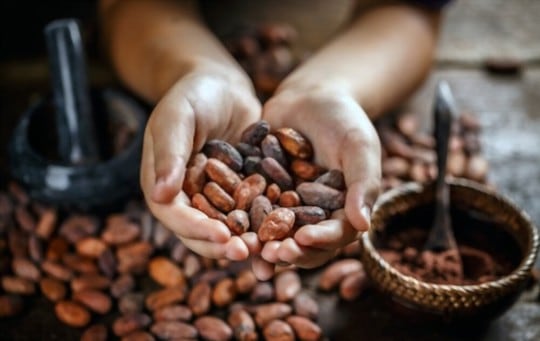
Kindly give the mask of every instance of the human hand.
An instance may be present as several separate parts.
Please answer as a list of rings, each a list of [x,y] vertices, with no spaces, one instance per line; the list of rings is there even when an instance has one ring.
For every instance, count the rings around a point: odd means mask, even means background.
[[[249,83],[233,82],[227,77],[214,73],[191,72],[181,79],[169,90],[156,106],[146,126],[141,167],[141,184],[146,201],[153,214],[180,239],[189,248],[200,255],[211,258],[227,258],[233,260],[245,259],[252,248],[258,248],[257,242],[250,233],[243,236],[232,236],[227,226],[218,220],[212,219],[200,211],[191,207],[189,197],[181,190],[187,163],[193,153],[199,151],[207,140],[217,138],[233,142],[238,140],[242,131],[250,124],[260,119],[260,104],[254,95]]]
[[[306,225],[297,230],[294,236],[283,241],[273,241],[265,244],[259,257],[254,260],[253,268],[258,278],[263,279],[273,276],[274,264],[293,264],[303,268],[312,268],[320,265],[336,255],[336,250],[355,240],[360,233],[369,229],[371,208],[379,192],[381,173],[381,159],[380,144],[376,131],[367,115],[354,99],[345,92],[324,90],[302,91],[284,88],[266,103],[263,109],[263,119],[267,120],[273,128],[286,127],[294,128],[306,136],[311,142],[314,148],[316,163],[330,169],[340,169],[343,173],[347,188],[346,200],[344,209],[335,211],[330,219],[314,225]]]

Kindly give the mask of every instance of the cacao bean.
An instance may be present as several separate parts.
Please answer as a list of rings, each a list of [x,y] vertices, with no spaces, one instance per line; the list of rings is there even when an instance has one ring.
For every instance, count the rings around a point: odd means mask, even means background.
[[[102,324],[97,324],[92,326],[91,326],[83,332],[80,341],[106,341],[108,336],[108,334],[106,326]]]
[[[211,288],[209,282],[198,282],[192,289],[188,296],[187,302],[189,307],[193,313],[193,314],[197,316],[202,315],[208,312],[210,308],[211,304]]]
[[[280,128],[274,133],[283,147],[288,153],[295,157],[302,159],[310,159],[313,155],[313,150],[311,144],[297,131],[291,128]]]
[[[52,302],[56,302],[64,299],[66,295],[66,288],[64,284],[60,281],[56,279],[48,277],[43,277],[40,281],[40,288],[43,295]]]
[[[301,288],[301,279],[296,271],[289,270],[282,272],[275,276],[274,280],[274,284],[276,296],[277,301],[282,302],[286,302],[290,301],[300,292]]]
[[[224,163],[233,170],[238,172],[242,169],[243,161],[242,155],[231,145],[225,141],[219,140],[213,140],[207,141],[202,150],[205,155],[210,158],[218,159]]]
[[[297,186],[297,191],[305,205],[318,206],[323,209],[334,210],[344,207],[345,193],[328,186],[319,183],[311,182],[305,182]]]
[[[268,134],[261,143],[261,148],[263,156],[275,159],[282,167],[288,167],[288,162],[285,153],[280,144],[277,138],[273,134]]]
[[[206,340],[213,341],[224,341],[228,340],[232,338],[232,331],[230,327],[222,320],[216,317],[212,316],[205,316],[195,319],[194,325],[198,332],[201,337]]]
[[[186,279],[181,269],[167,258],[163,257],[154,257],[150,262],[148,268],[149,274],[152,279],[157,283],[163,286],[168,287],[186,286]]]
[[[161,339],[167,340],[178,339],[176,338],[185,339],[193,339],[197,337],[198,333],[196,328],[184,322],[176,321],[160,321],[153,324],[150,329],[152,333]]]
[[[279,320],[273,320],[265,326],[263,330],[263,334],[265,338],[265,340],[270,341],[294,341],[295,337],[294,332],[290,325],[283,321]]]
[[[288,236],[294,225],[295,217],[294,213],[290,210],[286,208],[278,208],[274,210],[267,215],[261,224],[258,233],[259,239],[263,242],[274,240],[281,240],[287,236]]]
[[[190,198],[196,193],[201,193],[204,185],[206,181],[206,175],[205,170],[207,161],[207,157],[201,153],[197,153],[191,160],[186,170],[183,185],[183,190]]]
[[[238,185],[241,181],[240,177],[230,168],[225,164],[219,160],[213,158],[209,158],[206,164],[205,169],[206,174],[210,179],[218,184],[228,193],[232,195]]]
[[[215,182],[209,182],[203,187],[203,192],[208,201],[213,204],[214,207],[225,213],[227,213],[234,209],[236,204],[234,199],[224,190]]]
[[[83,307],[79,304],[75,302],[71,301],[67,301],[63,300],[56,303],[55,308],[55,312],[58,319],[62,322],[72,327],[83,327],[87,325],[90,321],[91,316],[89,312]]]
[[[110,298],[106,295],[99,291],[95,290],[84,290],[73,293],[73,300],[78,302],[95,312],[101,314],[106,314],[111,308],[112,303]]]
[[[248,213],[242,210],[236,209],[227,214],[226,224],[229,228],[232,233],[236,235],[240,235],[245,232],[247,232],[250,226],[249,223],[249,218]]]

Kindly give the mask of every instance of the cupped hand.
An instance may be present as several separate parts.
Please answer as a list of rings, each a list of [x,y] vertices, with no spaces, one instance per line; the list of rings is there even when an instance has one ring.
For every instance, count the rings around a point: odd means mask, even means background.
[[[176,234],[188,248],[205,257],[238,260],[245,259],[249,253],[249,249],[258,247],[251,236],[232,236],[225,224],[209,217],[200,211],[191,207],[189,199],[182,189],[184,175],[187,163],[192,155],[201,149],[207,140],[216,138],[233,142],[238,140],[242,131],[250,124],[260,119],[260,104],[254,95],[250,85],[246,85],[215,74],[194,72],[185,76],[172,86],[153,111],[146,126],[141,167],[141,184],[146,201],[153,214],[167,227]]]
[[[358,238],[360,233],[369,229],[371,208],[379,193],[381,174],[381,150],[378,136],[369,118],[357,102],[345,92],[340,91],[322,90],[303,91],[284,89],[267,102],[263,109],[263,118],[269,122],[273,129],[281,127],[291,127],[305,135],[313,145],[316,163],[330,169],[338,169],[343,172],[347,190],[344,209],[335,211],[330,219],[313,225],[306,225],[298,229],[294,236],[283,241],[267,243],[262,249],[261,256],[253,263],[255,272],[260,279],[271,277],[274,264],[290,263],[303,268],[317,267],[335,256],[337,250]]]

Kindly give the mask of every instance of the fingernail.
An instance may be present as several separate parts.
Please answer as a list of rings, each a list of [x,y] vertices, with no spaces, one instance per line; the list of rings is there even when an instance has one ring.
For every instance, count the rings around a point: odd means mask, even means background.
[[[369,229],[371,225],[371,209],[369,206],[365,205],[363,205],[360,211],[361,214],[364,218],[367,224],[367,228]]]

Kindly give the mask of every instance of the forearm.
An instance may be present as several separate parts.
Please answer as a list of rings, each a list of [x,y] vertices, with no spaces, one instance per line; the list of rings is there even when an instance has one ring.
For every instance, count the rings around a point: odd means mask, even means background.
[[[220,43],[205,26],[198,14],[196,1],[142,0],[102,0],[101,11],[106,42],[113,65],[122,81],[130,88],[147,100],[154,102],[160,99],[173,84],[183,76],[195,70],[199,70],[230,78],[232,82],[250,87],[248,78],[242,70]]]
[[[281,91],[292,88],[302,91],[309,90],[333,91],[350,93],[359,103],[372,119],[399,104],[419,85],[426,76],[430,68],[437,38],[439,14],[404,5],[395,5],[373,8],[358,16],[345,31],[289,76],[277,91]]]

